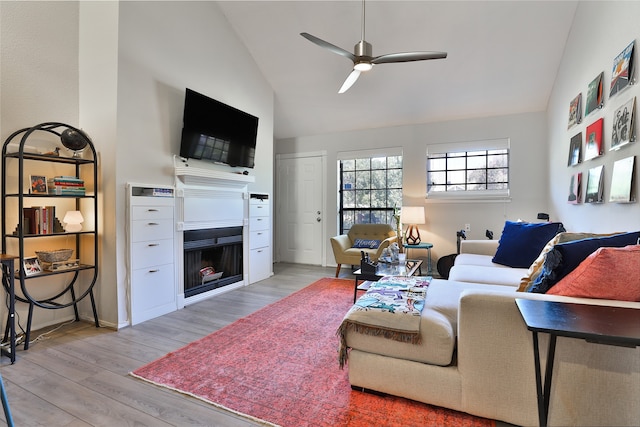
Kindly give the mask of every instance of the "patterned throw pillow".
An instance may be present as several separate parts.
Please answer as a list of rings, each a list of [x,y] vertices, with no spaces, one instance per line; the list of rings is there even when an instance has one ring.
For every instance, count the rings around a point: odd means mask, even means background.
[[[378,248],[381,242],[380,240],[370,239],[355,239],[354,243],[353,248],[357,248],[359,249],[363,248],[374,249]]]
[[[606,299],[628,301],[640,301],[640,245],[631,245],[622,248],[604,247],[597,250],[586,258],[580,265],[551,288],[547,293],[550,294],[577,297]]]

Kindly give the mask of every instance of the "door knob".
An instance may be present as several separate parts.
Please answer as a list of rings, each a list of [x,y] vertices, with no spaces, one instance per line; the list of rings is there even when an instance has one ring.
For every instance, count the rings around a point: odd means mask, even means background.
[[[316,222],[321,222],[321,218],[319,217],[318,216],[316,220],[318,221]]]

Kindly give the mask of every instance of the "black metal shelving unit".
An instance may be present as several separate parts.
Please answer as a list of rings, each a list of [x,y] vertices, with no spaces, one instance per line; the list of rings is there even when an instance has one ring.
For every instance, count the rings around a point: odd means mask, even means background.
[[[98,276],[98,199],[97,195],[98,173],[97,157],[94,145],[88,138],[82,157],[78,156],[64,157],[59,151],[55,154],[42,154],[28,151],[27,139],[35,134],[43,132],[60,137],[65,130],[82,133],[79,129],[63,123],[55,122],[47,122],[28,128],[20,129],[9,136],[4,143],[2,151],[2,253],[7,254],[9,242],[15,240],[17,244],[11,243],[12,249],[17,245],[16,263],[17,271],[11,272],[21,295],[17,295],[7,279],[2,282],[10,300],[4,342],[10,341],[10,349],[2,348],[2,354],[9,356],[13,364],[15,360],[15,315],[13,307],[16,300],[29,305],[27,325],[25,333],[24,350],[28,349],[34,308],[53,309],[62,309],[73,306],[76,321],[80,320],[77,303],[89,296],[96,327],[100,327],[93,290]],[[56,232],[48,234],[29,234],[25,228],[24,207],[39,206],[45,200],[52,200],[68,199],[75,210],[85,209],[83,216],[92,215],[92,229],[76,232]],[[75,253],[80,262],[78,266],[58,271],[45,271],[27,276],[24,267],[24,260],[34,255],[26,252],[24,243],[36,239],[54,239],[62,236],[73,237],[75,241]],[[63,175],[70,175],[72,170],[76,177],[92,177],[93,190],[82,195],[32,194],[24,189],[29,178],[28,172],[37,170],[37,166],[43,162],[54,163],[57,170],[61,170]],[[40,285],[47,277],[65,280],[66,285],[47,296],[35,296],[28,283],[35,278]],[[17,169],[17,188],[8,189],[9,176],[14,177]],[[13,215],[17,215],[17,226],[10,228],[7,222]],[[17,200],[17,210],[7,207],[11,200]],[[67,295],[71,295],[71,301],[59,301]],[[42,295],[44,286],[38,286],[38,295]],[[93,259],[82,259],[82,253],[88,258],[93,251]],[[77,289],[82,285],[86,286],[81,290]],[[86,248],[87,244],[93,248]],[[15,206],[16,202],[10,202]]]

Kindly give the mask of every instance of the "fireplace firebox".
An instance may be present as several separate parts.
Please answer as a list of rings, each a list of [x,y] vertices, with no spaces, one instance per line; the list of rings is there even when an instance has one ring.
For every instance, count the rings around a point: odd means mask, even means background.
[[[236,227],[214,228],[184,231],[184,293],[186,298],[229,285],[243,280],[243,226]]]

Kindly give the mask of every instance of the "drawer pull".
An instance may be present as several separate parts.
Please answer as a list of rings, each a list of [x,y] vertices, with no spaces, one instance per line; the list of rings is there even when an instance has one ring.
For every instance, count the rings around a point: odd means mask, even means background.
[[[159,225],[159,224],[154,222],[150,222],[149,224],[148,222],[148,225],[153,226]]]
[[[156,273],[160,271],[159,269],[155,269],[153,270],[149,270],[149,273]]]
[[[150,212],[157,212],[160,210],[151,208],[146,211]]]
[[[147,247],[152,247],[159,246],[159,244],[157,243],[151,243],[147,245],[149,246]]]

